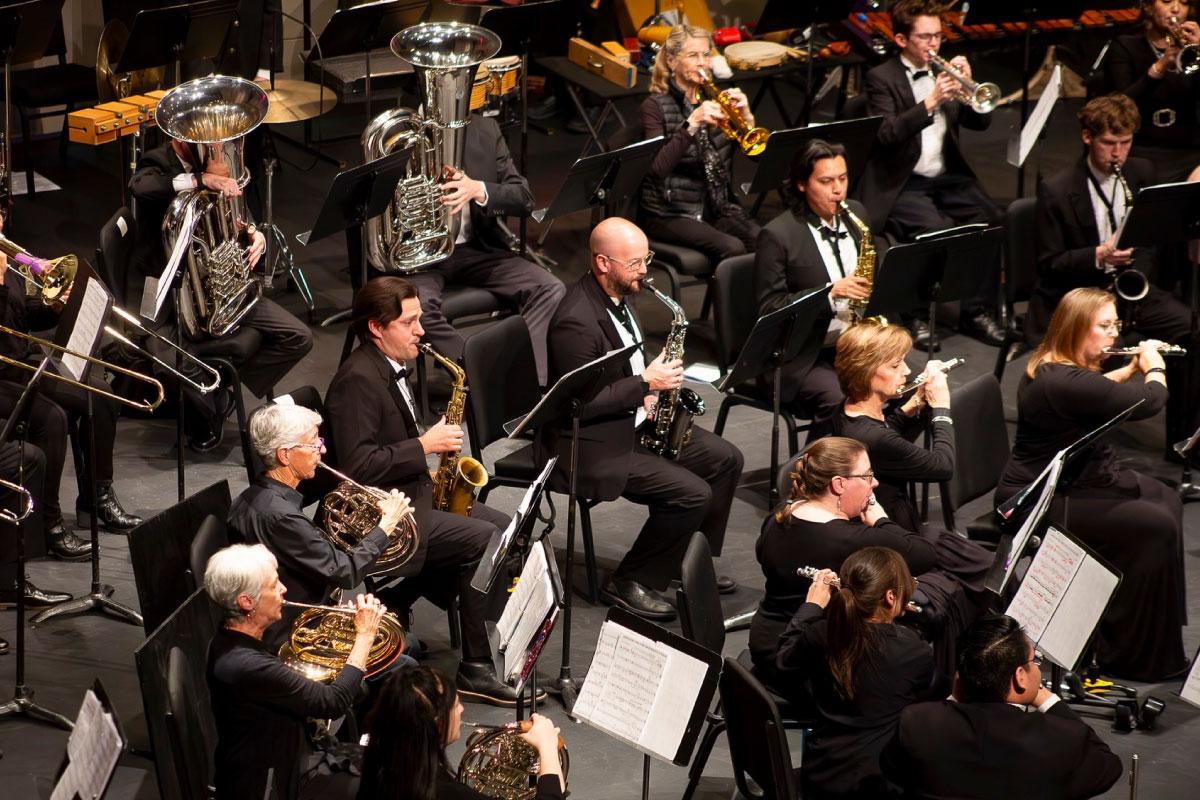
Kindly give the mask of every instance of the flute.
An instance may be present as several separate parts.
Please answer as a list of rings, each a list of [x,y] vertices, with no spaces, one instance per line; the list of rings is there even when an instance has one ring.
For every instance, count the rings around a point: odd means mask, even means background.
[[[897,397],[907,394],[917,389],[925,383],[928,378],[928,374],[923,372],[913,380],[905,384],[895,392]],[[939,370],[943,375],[957,367],[965,363],[965,358],[953,358],[943,363]]]
[[[821,569],[811,566],[803,566],[796,569],[796,575],[800,577],[805,577],[814,581]],[[910,600],[906,605],[906,611],[919,614],[923,612],[922,608]],[[835,575],[830,585],[840,589],[840,579]]]
[[[1167,343],[1160,343],[1153,348],[1162,356],[1187,356],[1187,349],[1181,346]],[[1110,356],[1136,356],[1140,351],[1140,347],[1120,347],[1106,348],[1102,351],[1103,355]]]

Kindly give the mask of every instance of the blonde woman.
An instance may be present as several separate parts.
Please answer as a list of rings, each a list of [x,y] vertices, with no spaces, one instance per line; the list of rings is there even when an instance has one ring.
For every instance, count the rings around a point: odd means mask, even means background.
[[[651,239],[683,245],[704,252],[714,266],[724,258],[753,251],[760,228],[736,201],[730,175],[735,144],[718,129],[724,115],[718,102],[704,98],[701,88],[704,74],[711,77],[710,55],[714,47],[708,30],[682,25],[674,27],[656,58],[649,94],[640,110],[645,138],[664,137],[664,143],[642,184],[639,223]],[[755,123],[746,96],[737,88],[725,90],[750,125]]]

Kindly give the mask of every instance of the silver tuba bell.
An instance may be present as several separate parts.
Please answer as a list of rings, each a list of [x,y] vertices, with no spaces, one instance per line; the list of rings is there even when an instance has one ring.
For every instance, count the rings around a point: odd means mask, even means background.
[[[242,197],[229,197],[202,187],[177,193],[164,218],[162,231],[167,254],[172,253],[180,236],[191,240],[184,257],[186,272],[178,314],[180,324],[188,338],[220,337],[232,331],[258,300],[262,291],[260,283],[252,277],[246,251],[255,230]],[[244,137],[264,120],[269,102],[264,88],[250,81],[231,76],[211,76],[182,83],[162,97],[155,112],[158,126],[172,138],[198,146],[201,163],[197,168],[234,177],[243,189],[251,178],[243,159]]]
[[[501,46],[499,36],[480,26],[451,22],[423,23],[402,30],[391,39],[391,50],[397,57],[414,64],[424,115],[403,106],[383,113],[370,121],[361,138],[365,160],[371,161],[402,149],[411,149],[404,175],[398,183],[393,200],[383,214],[366,222],[367,256],[372,266],[382,271],[401,274],[419,271],[451,255],[460,225],[459,215],[451,215],[441,203],[443,176],[461,167],[465,145],[465,131],[470,119],[470,99],[478,65],[496,54]]]

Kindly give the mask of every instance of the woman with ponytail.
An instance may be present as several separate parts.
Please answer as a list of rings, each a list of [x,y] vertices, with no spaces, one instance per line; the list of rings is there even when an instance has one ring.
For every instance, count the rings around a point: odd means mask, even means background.
[[[818,720],[806,742],[802,775],[804,798],[883,798],[891,794],[880,770],[879,755],[895,732],[901,711],[908,705],[933,696],[934,661],[931,648],[912,629],[895,624],[917,588],[903,556],[888,547],[869,546],[848,557],[837,572],[822,568],[811,582],[804,602],[782,635],[776,663],[778,674],[793,683],[807,682]]]
[[[485,796],[457,782],[446,758],[445,748],[460,738],[462,707],[453,681],[438,670],[426,667],[416,667],[394,673],[388,678],[365,724],[369,739],[364,756],[361,782],[357,800],[486,800]],[[520,737],[536,748],[539,754],[539,773],[535,800],[561,800],[565,792],[558,754],[559,729],[546,717],[534,713],[531,729]]]

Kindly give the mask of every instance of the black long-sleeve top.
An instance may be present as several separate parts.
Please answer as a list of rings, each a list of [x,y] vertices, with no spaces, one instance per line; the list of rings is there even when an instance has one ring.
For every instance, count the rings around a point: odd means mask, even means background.
[[[218,737],[214,758],[215,794],[221,800],[260,800],[264,797],[268,770],[274,768],[276,795],[281,798],[297,798],[300,786],[300,763],[307,750],[304,725],[307,718],[325,719],[341,717],[359,697],[364,672],[347,664],[329,685],[314,682],[283,665],[260,640],[223,627],[210,642],[206,675]]]
[[[489,796],[476,791],[458,782],[450,776],[441,776],[437,783],[437,800],[489,800]],[[560,800],[564,797],[557,775],[545,775],[538,778],[534,800]],[[356,800],[367,800],[360,795]]]
[[[1042,364],[1033,379],[1023,376],[1018,389],[1018,422],[1012,453],[998,487],[997,497],[1006,497],[1032,482],[1058,452],[1140,400],[1146,400],[1130,418],[1134,420],[1152,417],[1164,407],[1168,393],[1165,386],[1155,381],[1145,382],[1139,375],[1124,383],[1113,382],[1102,374],[1072,365]],[[1102,440],[1091,446],[1090,452],[1077,456],[1068,467],[1066,476],[1073,486],[1099,488],[1117,485],[1131,489],[1134,473],[1118,468],[1112,448]]]
[[[908,530],[920,530],[920,518],[906,491],[908,481],[934,483],[948,480],[953,476],[955,464],[955,438],[949,408],[932,408],[928,415],[923,412],[910,416],[897,409],[890,410],[882,421],[866,415],[847,415],[843,409],[832,420],[835,435],[852,438],[866,446],[873,471],[880,484],[874,494],[888,516]],[[915,441],[928,428],[931,434],[931,444],[929,450]]]
[[[334,587],[349,589],[362,583],[369,568],[388,545],[388,535],[379,527],[374,528],[356,547],[347,552],[332,544],[323,533],[303,512],[303,501],[301,493],[266,475],[261,475],[232,504],[227,518],[232,539],[250,544],[264,544],[277,558],[279,578],[286,588],[288,600],[319,604],[326,603]],[[267,632],[266,641],[275,648],[281,644],[300,610],[285,608],[283,618]]]
[[[806,683],[817,710],[817,723],[806,741],[803,773],[804,797],[877,798],[888,795],[880,766],[880,754],[896,730],[902,709],[930,696],[934,665],[932,648],[910,629],[894,624],[870,624],[873,652],[854,669],[855,698],[849,701],[835,682],[828,663],[826,614],[820,606],[806,602],[800,607],[782,635],[775,668],[785,681]]]
[[[27,332],[44,330],[56,326],[59,315],[57,311],[44,303],[38,298],[27,296],[24,279],[11,269],[5,268],[3,280],[0,284],[0,324],[17,331]],[[0,354],[19,361],[28,361],[34,353],[33,347],[28,341],[9,335],[0,335]],[[0,378],[24,383],[28,381],[30,373],[25,370],[7,365],[0,365]]]
[[[858,519],[848,520],[835,519],[822,523],[787,517],[783,523],[776,522],[774,516],[768,516],[756,545],[756,555],[766,579],[764,595],[751,625],[749,644],[754,663],[768,665],[772,663],[779,648],[780,636],[805,600],[811,580],[796,574],[796,569],[805,566],[838,570],[848,556],[867,546],[883,546],[897,551],[904,557],[912,574],[919,575],[935,567],[936,552],[932,541],[919,533],[910,532],[891,520],[885,519],[872,526]]]
[[[1137,104],[1142,120],[1141,128],[1135,133],[1134,144],[1189,149],[1200,147],[1200,121],[1197,116],[1197,104],[1200,100],[1200,79],[1170,71],[1158,79],[1151,78],[1147,72],[1157,59],[1153,48],[1143,33],[1118,36],[1112,42],[1104,62],[1106,88],[1110,91],[1127,95]],[[1174,123],[1166,126],[1160,125],[1173,115]]]

